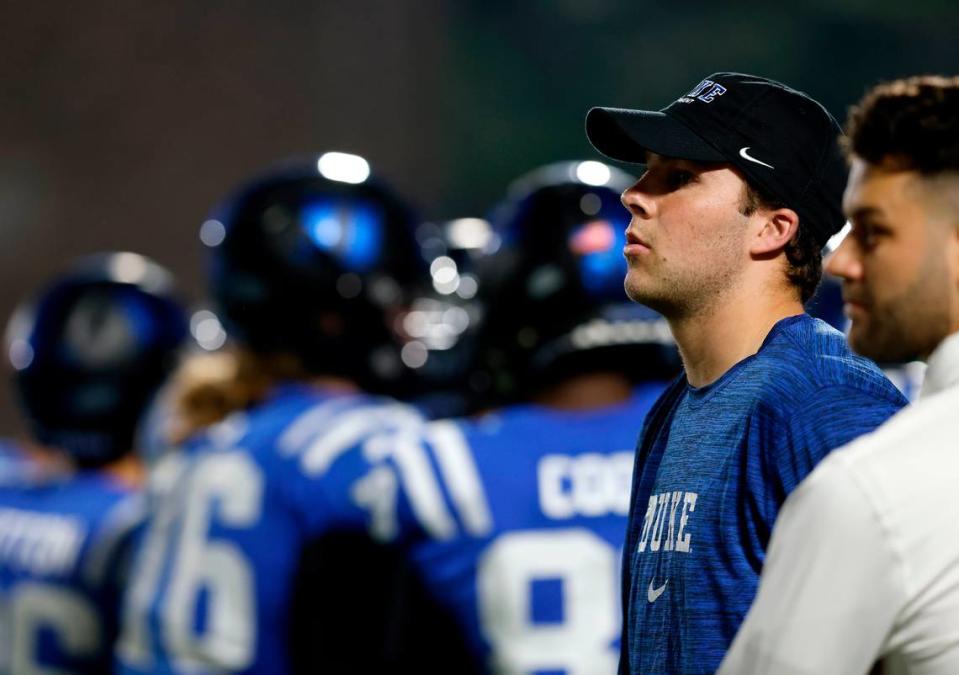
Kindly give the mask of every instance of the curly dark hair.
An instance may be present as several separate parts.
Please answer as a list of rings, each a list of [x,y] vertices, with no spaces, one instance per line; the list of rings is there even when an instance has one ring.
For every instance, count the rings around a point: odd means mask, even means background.
[[[805,227],[800,223],[797,233],[785,248],[787,263],[786,275],[789,282],[799,290],[801,299],[804,304],[813,297],[821,281],[822,275],[822,245],[817,242],[816,236],[811,228]],[[747,216],[751,215],[761,208],[771,210],[788,207],[776,198],[764,193],[747,181],[740,206],[740,212]]]
[[[872,164],[891,162],[901,169],[917,171],[924,175],[959,170],[959,77],[948,77],[924,75],[879,84],[869,91],[857,105],[851,108],[847,122],[847,135],[844,141],[845,150]]]

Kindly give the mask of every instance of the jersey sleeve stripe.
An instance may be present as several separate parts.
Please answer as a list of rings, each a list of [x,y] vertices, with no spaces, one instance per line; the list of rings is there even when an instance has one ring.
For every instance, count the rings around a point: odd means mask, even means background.
[[[466,531],[473,536],[482,536],[489,533],[493,526],[492,518],[476,465],[466,441],[460,429],[452,422],[444,421],[431,424],[429,428],[429,439],[441,473],[455,507]]]

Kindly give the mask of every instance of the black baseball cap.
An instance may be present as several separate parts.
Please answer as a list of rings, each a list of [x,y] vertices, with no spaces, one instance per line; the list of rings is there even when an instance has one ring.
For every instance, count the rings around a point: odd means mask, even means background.
[[[841,207],[847,176],[847,168],[839,143],[843,130],[823,106],[806,94],[775,81],[753,75],[720,72],[710,75],[690,91],[660,111],[595,107],[586,116],[586,131],[589,141],[600,153],[614,160],[644,164],[647,150],[663,156],[702,162],[720,162],[734,165],[760,191],[780,200],[800,216],[801,226],[810,227],[820,245],[841,229],[845,221]]]

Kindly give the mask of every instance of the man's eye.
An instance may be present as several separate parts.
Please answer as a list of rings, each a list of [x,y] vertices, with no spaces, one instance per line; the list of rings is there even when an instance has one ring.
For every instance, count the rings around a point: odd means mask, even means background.
[[[869,224],[865,224],[855,228],[854,235],[864,249],[870,249],[875,247],[881,234],[879,228]]]
[[[669,172],[667,179],[668,184],[671,189],[678,189],[690,183],[695,177],[691,172],[684,170],[674,170]]]

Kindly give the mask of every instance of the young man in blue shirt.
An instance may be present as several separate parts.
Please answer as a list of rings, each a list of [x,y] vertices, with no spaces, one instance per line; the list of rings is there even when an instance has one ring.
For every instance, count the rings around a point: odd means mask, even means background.
[[[622,197],[632,216],[624,252],[629,264],[625,285],[630,297],[661,312],[668,320],[683,358],[686,373],[665,393],[647,419],[637,450],[623,570],[624,629],[620,673],[713,673],[754,598],[772,525],[785,498],[829,451],[876,427],[906,403],[873,363],[851,354],[841,333],[802,312],[821,279],[821,249],[844,223],[840,203],[847,173],[838,143],[840,128],[830,114],[809,96],[766,78],[717,72],[659,112],[596,108],[587,115],[587,133],[595,148],[613,159],[646,164],[647,171]]]

